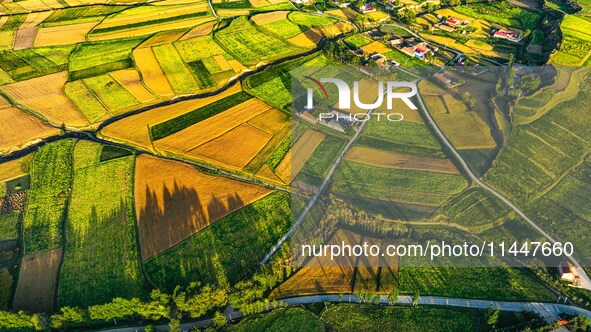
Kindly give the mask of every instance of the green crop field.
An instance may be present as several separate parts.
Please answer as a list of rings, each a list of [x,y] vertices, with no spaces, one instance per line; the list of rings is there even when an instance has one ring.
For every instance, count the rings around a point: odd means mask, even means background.
[[[302,49],[295,47],[280,39],[271,35],[264,33],[256,28],[252,22],[242,17],[232,21],[232,22],[227,28],[215,32],[214,37],[218,42],[226,51],[245,64],[254,64],[263,61],[271,61],[278,58],[298,53],[302,51]]]
[[[308,184],[320,186],[338,155],[343,149],[347,143],[345,139],[328,135],[318,146],[306,162],[300,172],[296,177],[296,181],[301,181]]]
[[[394,126],[390,123],[387,123],[375,121],[369,121],[366,126],[362,134],[362,136],[400,145],[406,145],[414,147],[421,147],[433,150],[440,150],[440,145],[429,130],[425,125],[406,121],[396,122]]]
[[[357,49],[368,44],[372,42],[371,38],[367,37],[366,35],[360,34],[355,34],[344,39],[344,42],[351,47]]]
[[[133,189],[133,179],[134,157],[130,156],[103,162],[99,161],[102,148],[99,144],[80,140],[74,148],[74,162],[75,168],[72,193],[66,227],[66,241],[64,261],[60,276],[59,303],[63,306],[99,304],[108,302],[115,297],[137,297],[143,294],[144,283],[140,268],[138,249],[136,243],[134,213],[132,193]]]
[[[538,13],[521,8],[506,2],[496,2],[498,3],[474,4],[456,7],[453,9],[460,13],[466,15],[486,21],[499,24],[508,27],[515,27],[523,29],[532,29],[536,27],[537,20],[542,16]]]
[[[517,127],[507,146],[501,152],[494,166],[485,176],[485,180],[501,191],[508,195],[517,202],[527,202],[532,200],[558,179],[561,175],[587,152],[591,146],[591,142],[588,138],[591,133],[591,117],[589,117],[587,105],[591,102],[591,98],[587,92],[580,92],[576,98],[559,104],[542,117],[534,122]]]
[[[177,52],[173,45],[169,44],[157,46],[152,48],[156,57],[175,93],[180,94],[194,93],[199,87],[190,71]]]
[[[472,188],[462,192],[462,194],[455,197],[442,207],[440,213],[445,216],[450,223],[457,224],[468,227],[494,223],[499,218],[510,211],[510,208],[493,195],[482,189],[478,188]]]
[[[97,76],[112,71],[131,67],[133,63],[131,59],[131,53],[133,49],[141,43],[144,39],[135,38],[131,39],[123,39],[111,41],[105,41],[84,43],[77,46],[70,56],[69,66],[70,78],[77,79]]]
[[[19,237],[20,211],[14,211],[9,213],[0,214],[0,242],[4,241],[13,240],[17,239]]]
[[[118,83],[113,78],[108,75],[102,75],[82,80],[84,84],[102,103],[109,110],[111,114],[115,115],[119,114],[128,109],[139,104],[139,101],[134,97]]]
[[[93,123],[109,115],[108,111],[105,108],[88,89],[81,80],[69,82],[65,85],[64,91],[66,95],[89,122]]]
[[[389,330],[414,332],[433,331],[486,331],[483,314],[477,310],[452,308],[444,308],[422,307],[418,308],[381,306],[371,305],[340,304],[330,307],[322,312],[321,318],[336,330],[343,331],[382,331]]]
[[[67,67],[66,63],[68,54],[66,54],[69,48],[62,48],[65,52],[61,55],[65,57],[65,61],[59,61],[62,63],[57,65],[52,61],[44,56],[40,55],[43,51],[28,49],[16,51],[6,51],[0,53],[0,69],[8,74],[14,81],[19,81],[46,75],[60,71],[65,70]],[[54,56],[54,61],[58,61],[57,60]]]
[[[277,309],[263,315],[252,316],[243,320],[231,330],[238,332],[263,331],[296,331],[317,332],[321,332],[325,331],[325,328],[321,321],[311,312],[302,308],[288,308],[286,309]]]
[[[70,197],[70,186],[72,179],[72,151],[75,144],[75,140],[62,140],[58,142],[48,144],[39,149],[32,162],[30,171],[31,177],[31,188],[28,192],[26,207],[23,220],[23,231],[24,253],[30,254],[59,247],[61,246],[63,225],[67,203]]]
[[[90,6],[75,8],[68,8],[57,11],[52,12],[50,16],[43,21],[43,24],[51,26],[51,23],[66,23],[77,22],[82,19],[86,18],[90,18],[101,17],[116,13],[121,11],[125,9],[125,7],[108,6],[99,5],[95,6]]]
[[[335,19],[328,17],[308,14],[301,12],[293,12],[289,14],[288,19],[292,22],[299,26],[309,28],[318,27],[320,28],[329,26],[334,24],[337,22]]]
[[[270,247],[288,230],[290,223],[290,213],[289,196],[283,193],[276,192],[269,195],[236,212],[231,214],[200,231],[183,242],[171,248],[162,254],[149,259],[144,264],[144,270],[152,282],[164,289],[174,288],[175,285],[188,285],[191,281],[199,280],[203,283],[225,285],[232,284],[251,274],[258,266],[260,261]]]
[[[265,30],[281,38],[287,39],[292,37],[302,32],[301,28],[297,25],[293,23],[288,20],[280,20],[261,25],[261,29]]]
[[[456,175],[423,171],[381,168],[364,165],[349,161],[342,161],[335,175],[333,190],[340,193],[364,197],[377,197],[402,202],[431,205],[435,205],[455,194],[460,193],[468,184],[465,178],[460,175]]]
[[[240,104],[252,98],[253,97],[244,92],[239,92],[202,107],[177,117],[158,124],[150,128],[153,141],[166,137],[191,126],[192,125],[224,111],[232,107]]]

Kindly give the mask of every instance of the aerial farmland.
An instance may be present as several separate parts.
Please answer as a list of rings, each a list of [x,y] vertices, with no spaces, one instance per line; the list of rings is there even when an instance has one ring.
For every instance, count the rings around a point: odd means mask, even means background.
[[[530,331],[588,331],[591,326],[591,200],[591,115],[590,111],[591,5],[588,0],[403,1],[229,0],[0,0],[0,331]],[[445,255],[445,243],[467,251]]]

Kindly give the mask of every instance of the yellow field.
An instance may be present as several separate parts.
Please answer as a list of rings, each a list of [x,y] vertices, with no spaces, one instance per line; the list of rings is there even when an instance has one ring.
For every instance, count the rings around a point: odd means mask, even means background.
[[[222,9],[220,10],[216,10],[218,16],[225,17],[241,16],[245,16],[250,14],[250,11],[247,9]]]
[[[10,30],[6,30],[4,31],[0,31],[0,50],[4,50],[11,49],[13,48],[15,33],[14,31]],[[3,81],[0,77],[0,85]]]
[[[254,15],[251,19],[252,21],[258,25],[262,25],[273,22],[287,19],[287,15],[289,14],[289,11],[279,11],[275,12],[272,12]]]
[[[151,141],[148,128],[157,124],[178,116],[233,94],[241,90],[241,84],[236,84],[230,88],[216,95],[206,98],[183,101],[172,105],[162,106],[146,112],[127,117],[109,125],[102,130],[101,134],[107,137],[137,145],[147,148],[151,148]]]
[[[308,129],[289,150],[283,159],[276,168],[275,172],[279,178],[281,178],[284,183],[289,184],[294,179],[304,166],[308,159],[324,139],[325,135],[319,132],[309,129]]]
[[[230,64],[225,58],[223,55],[216,55],[212,57],[216,62],[222,71],[225,71],[232,70],[232,66]]]
[[[256,7],[260,7],[265,6],[271,4],[265,0],[249,0],[249,2],[252,6],[256,8]]]
[[[199,24],[214,20],[215,18],[211,16],[204,16],[206,17],[195,18],[172,22],[164,23],[157,25],[119,31],[110,33],[98,34],[89,36],[89,40],[93,41],[100,40],[116,39],[140,36],[156,33],[167,30],[172,30],[192,27]]]
[[[289,123],[289,115],[277,109],[272,108],[268,111],[257,116],[248,121],[247,123],[261,130],[270,134],[274,134],[280,130]]]
[[[34,44],[35,47],[48,46],[72,44],[86,41],[86,34],[98,23],[94,22],[89,23],[85,23],[43,28],[39,28]]]
[[[49,6],[48,6],[40,0],[26,0],[18,3],[21,7],[28,11],[38,11],[45,10],[49,9]]]
[[[18,50],[27,49],[33,47],[36,36],[38,31],[38,27],[31,27],[29,28],[17,29],[14,41],[14,47],[13,45],[14,50]]]
[[[285,184],[284,183],[273,171],[267,164],[265,164],[256,172],[255,176],[259,177],[263,179],[267,180],[281,184]]]
[[[149,89],[154,93],[161,96],[173,96],[174,92],[170,86],[167,79],[156,58],[151,48],[136,48],[133,52],[133,57],[137,67],[140,71],[144,82]]]
[[[451,94],[447,93],[442,95],[442,98],[449,113],[463,113],[468,111],[468,109],[466,105],[461,101],[455,98],[451,95]]]
[[[375,41],[371,43],[360,48],[365,52],[368,53],[386,53],[392,50],[381,42],[377,41]]]
[[[365,14],[367,16],[373,21],[376,22],[382,22],[388,19],[389,19],[389,15],[385,13],[380,11],[375,11],[377,12],[373,12]]]
[[[329,37],[333,37],[349,31],[353,30],[353,26],[349,23],[341,22],[339,22],[324,28],[314,28],[314,30],[318,31],[324,36]]]
[[[84,117],[78,112],[63,93],[62,89],[67,80],[67,73],[66,71],[5,85],[0,88],[7,93],[19,103],[43,115],[50,121],[58,125],[64,124],[77,127],[86,126],[88,123]]]
[[[265,146],[274,135],[265,132],[248,124],[242,124],[235,128],[210,141],[195,148],[187,152],[186,155],[192,156],[212,163],[221,164],[229,168],[236,170],[242,170]]]
[[[10,16],[4,16],[0,17],[0,28],[8,21],[9,17]]]
[[[431,114],[444,114],[448,113],[445,105],[441,97],[442,96],[434,95],[426,95],[422,97],[424,101],[425,105]]]
[[[485,121],[481,119],[477,113],[473,112],[463,112],[465,113],[447,114],[438,114],[432,115],[443,132],[453,145],[458,149],[488,149],[495,148],[496,145],[491,135],[490,130]]]
[[[22,147],[35,140],[48,137],[59,133],[59,129],[47,125],[38,119],[16,108],[6,104],[4,98],[0,97],[0,151],[6,152],[15,147]]]
[[[171,151],[183,154],[201,145],[214,139],[246,122],[260,114],[272,108],[256,98],[252,98],[223,112],[206,119],[174,134],[154,142],[155,146],[159,149]],[[239,145],[244,143],[241,139],[234,144]]]
[[[309,29],[290,38],[287,41],[297,46],[308,48],[314,48],[323,37],[317,30],[313,29]]]
[[[348,20],[352,20],[357,16],[357,12],[351,9],[347,8],[343,9],[337,9],[329,10],[325,12],[326,14],[335,16]]]
[[[242,64],[238,61],[234,59],[233,60],[229,60],[228,62],[236,74],[237,73],[242,73],[247,67]]]
[[[207,175],[186,164],[157,158],[141,154],[136,160],[135,175],[135,196],[138,231],[141,246],[142,258],[146,259],[155,255],[182,241],[201,229],[229,214],[269,194],[270,190],[262,187],[221,177]]]
[[[389,152],[366,147],[356,146],[348,151],[345,157],[348,160],[368,165],[387,168],[416,170],[437,172],[442,173],[459,174],[459,172],[451,161],[446,159],[438,159],[405,154],[396,152]]]
[[[142,103],[147,103],[158,98],[149,91],[146,88],[142,83],[139,73],[134,69],[126,69],[122,70],[110,72],[110,76],[114,79],[120,84],[128,91],[138,100]]]
[[[43,0],[44,3],[51,8],[54,9],[64,8],[64,5],[57,0]]]
[[[216,21],[212,21],[201,24],[192,29],[179,39],[182,40],[189,39],[195,37],[205,36],[210,34],[214,27],[216,23]]]
[[[403,121],[407,122],[411,122],[415,123],[424,124],[424,122],[417,110],[413,110],[408,107],[401,99],[394,99],[392,105],[392,110],[387,110],[385,105],[377,109],[379,112],[387,114],[394,113],[399,113],[404,116]]]
[[[360,94],[359,98],[362,103],[369,104],[375,102],[378,96],[379,87],[377,81],[370,81],[367,79],[362,79],[359,83],[359,88]],[[362,109],[353,103],[350,108],[349,113],[354,114],[363,114],[368,112],[368,109]],[[338,109],[338,102],[333,106]],[[351,93],[353,93],[353,87],[351,87]]]
[[[149,47],[164,44],[172,43],[176,41],[184,35],[187,31],[185,28],[180,30],[165,31],[157,33],[138,46],[141,47]]]
[[[29,164],[35,154],[30,154],[23,157],[3,163],[1,168],[0,166],[0,181],[4,181],[16,178],[24,175],[29,173]]]
[[[45,11],[43,12],[37,12],[28,14],[24,22],[23,22],[19,28],[20,29],[36,27],[52,14],[52,12],[50,11]]]
[[[197,3],[194,3],[190,5],[182,5],[172,6],[165,8],[161,7],[157,8],[152,6],[138,7],[131,9],[119,14],[110,16],[102,22],[97,28],[105,28],[128,25],[133,23],[146,22],[154,19],[156,15],[160,19],[168,18],[190,13],[201,12],[208,10],[208,6],[207,2],[201,2]]]

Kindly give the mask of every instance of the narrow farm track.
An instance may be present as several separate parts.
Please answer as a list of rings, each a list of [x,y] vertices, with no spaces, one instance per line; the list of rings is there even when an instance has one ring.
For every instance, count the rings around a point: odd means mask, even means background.
[[[418,306],[455,307],[477,309],[486,309],[491,308],[511,312],[532,312],[540,314],[549,323],[558,320],[558,314],[564,314],[579,315],[591,318],[591,311],[586,310],[578,307],[562,304],[531,302],[517,302],[499,301],[479,300],[447,297],[429,296],[421,296],[418,300]],[[284,303],[290,306],[294,306],[307,304],[331,302],[332,303],[340,303],[361,304],[359,298],[354,294],[321,294],[317,295],[301,296],[279,300],[280,303]],[[409,306],[413,304],[414,296],[399,296],[395,303],[390,303],[387,295],[381,295],[377,302],[382,305],[392,305]],[[188,330],[194,327],[205,329],[213,324],[211,319],[197,321],[180,324],[181,330]],[[104,332],[134,332],[145,331],[145,326],[137,326],[100,330]],[[244,316],[241,312],[229,307],[224,311],[224,315],[231,321],[240,319]],[[154,327],[156,331],[170,331],[169,325],[160,325]],[[373,303],[377,303],[375,299]],[[270,305],[270,309],[274,308]]]

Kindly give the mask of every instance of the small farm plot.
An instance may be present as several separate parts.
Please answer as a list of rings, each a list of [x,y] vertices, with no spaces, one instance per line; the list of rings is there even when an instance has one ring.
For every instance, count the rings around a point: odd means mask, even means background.
[[[293,46],[279,38],[262,32],[250,21],[246,17],[241,17],[233,20],[228,27],[214,33],[214,38],[227,52],[231,54],[243,64],[255,64],[264,61],[270,61],[290,55],[296,54],[303,51],[303,49]]]
[[[71,201],[68,208],[68,217],[66,223],[66,243],[64,261],[61,271],[58,299],[61,306],[83,306],[105,303],[116,297],[138,297],[143,295],[144,283],[140,269],[134,222],[133,201],[133,179],[134,157],[128,156],[99,163],[101,150],[100,145],[86,141],[80,141],[74,148],[74,164],[76,168],[74,174]],[[100,197],[109,199],[96,199]]]
[[[50,312],[54,311],[55,296],[57,288],[60,263],[63,252],[63,248],[55,248],[57,249],[48,250],[34,254],[24,256],[21,263],[17,285],[14,297],[14,308],[18,310],[25,310],[31,312]]]
[[[144,260],[151,258],[178,244],[205,227],[257,200],[270,193],[268,189],[222,177],[218,177],[204,174],[185,164],[143,155],[137,158],[135,174],[135,192],[136,212],[142,256]]]
[[[231,285],[253,274],[260,265],[260,261],[267,252],[289,228],[291,219],[291,213],[288,194],[274,192],[261,199],[229,215],[216,222],[163,253],[144,262],[144,271],[157,287],[164,289],[169,289],[175,285],[185,286],[198,279],[204,284],[217,285]]]
[[[61,47],[26,49],[18,51],[7,51],[0,53],[0,69],[11,77],[14,81],[21,81],[50,74],[65,70],[71,48],[72,47]],[[44,54],[48,55],[47,59]]]
[[[468,184],[463,176],[456,174],[450,174],[427,171],[385,168],[366,165],[346,159],[339,167],[335,175],[333,190],[338,193],[356,197],[362,197],[372,199],[390,200],[390,201],[420,205],[436,206],[466,188]]]
[[[50,121],[56,124],[64,124],[72,126],[84,126],[88,124],[87,120],[80,114],[64,94],[62,89],[67,80],[67,72],[58,73],[2,86],[1,89],[14,99],[19,103],[43,115]]]
[[[120,114],[138,105],[140,103],[135,98],[109,75],[102,75],[82,80],[84,84],[101,102],[111,114],[116,115]]]
[[[144,40],[136,38],[134,39],[123,39],[114,41],[85,43],[81,44],[72,52],[69,63],[69,75],[71,79],[79,79],[97,76],[112,71],[128,68],[133,66],[133,62],[131,58],[132,50]]]
[[[275,170],[276,174],[286,183],[290,183],[297,176],[308,160],[324,139],[325,135],[320,132],[309,129],[305,132],[302,135],[293,145],[282,160],[277,166]]]
[[[150,91],[157,95],[162,96],[169,97],[174,95],[174,92],[171,87],[151,48],[138,48],[133,51],[133,56],[136,65],[141,74],[144,83]]]
[[[494,149],[497,145],[492,137],[490,128],[478,114],[474,112],[464,112],[466,113],[448,114],[436,114],[432,116],[446,136],[457,149]]]
[[[66,83],[64,90],[65,94],[76,107],[84,116],[89,123],[94,123],[107,118],[110,114],[103,105],[88,89],[81,80]]]
[[[153,47],[154,54],[157,60],[164,72],[171,86],[176,94],[184,94],[193,93],[200,88],[210,87],[198,85],[191,72],[182,59],[172,44],[162,45]]]
[[[205,89],[224,84],[234,75],[241,72],[244,67],[235,60],[218,45],[210,35],[184,39],[174,44],[182,58],[186,63],[195,77],[200,88]]]
[[[33,159],[30,170],[31,178],[31,187],[27,195],[27,201],[23,221],[23,247],[26,255],[60,247],[62,239],[63,223],[66,213],[65,209],[69,197],[72,174],[72,152],[75,144],[75,140],[61,140],[54,143],[50,143],[40,148]]]
[[[59,129],[51,127],[47,125],[38,119],[8,104],[3,97],[0,97],[0,154],[17,147],[22,147],[35,140],[51,136],[59,133]]]
[[[143,148],[152,149],[152,140],[153,134],[151,128],[183,115],[186,114],[241,91],[240,83],[228,89],[213,96],[209,97],[184,101],[169,105],[158,107],[152,110],[124,118],[109,125],[102,130],[101,134],[106,137],[118,141],[122,141],[126,143],[143,147]]]
[[[142,83],[141,78],[138,71],[134,69],[126,69],[108,73],[114,79],[130,93],[141,103],[148,103],[157,99]]]
[[[88,33],[99,21],[94,22],[82,23],[75,24],[45,27],[39,28],[34,41],[34,47],[50,46],[72,44],[80,43],[86,41],[86,36]]]

